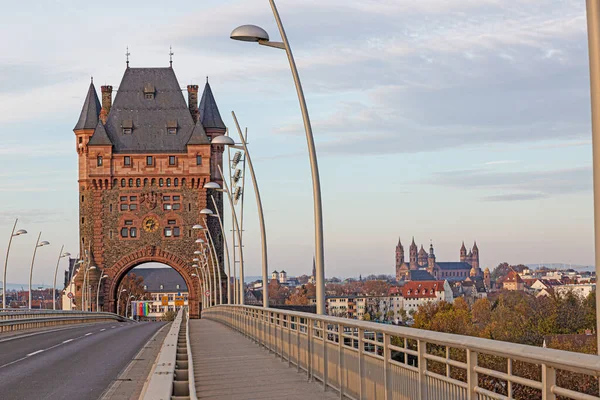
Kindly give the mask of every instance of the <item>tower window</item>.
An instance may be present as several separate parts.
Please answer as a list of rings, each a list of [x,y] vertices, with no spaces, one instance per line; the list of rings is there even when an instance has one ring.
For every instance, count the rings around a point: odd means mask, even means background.
[[[196,161],[197,165],[202,165],[202,157],[201,155],[197,155],[196,157]]]
[[[176,157],[174,156],[169,156],[169,165],[173,166],[176,165]]]
[[[153,157],[151,156],[147,156],[146,160],[147,166],[152,166],[153,164]]]
[[[129,231],[128,228],[122,228],[121,231],[121,237],[125,238],[129,237],[128,236]]]
[[[102,166],[103,164],[103,160],[102,156],[97,156],[97,166]]]
[[[131,157],[129,156],[124,156],[124,165],[127,166],[131,166]]]
[[[137,228],[133,227],[131,228],[130,229],[130,237],[134,238],[137,237]]]
[[[146,84],[144,88],[144,98],[149,100],[154,99],[155,92],[155,88],[154,85],[150,84]]]

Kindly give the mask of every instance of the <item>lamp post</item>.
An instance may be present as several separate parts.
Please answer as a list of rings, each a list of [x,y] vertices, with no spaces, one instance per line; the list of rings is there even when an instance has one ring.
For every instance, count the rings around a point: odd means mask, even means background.
[[[245,159],[248,163],[249,168],[254,188],[261,233],[262,266],[263,294],[263,307],[269,307],[268,284],[268,263],[267,250],[266,231],[263,210],[259,189],[255,173],[249,152],[247,146],[246,140],[241,130],[235,113],[232,110],[232,114],[245,154]]]
[[[304,123],[312,175],[314,208],[315,242],[316,270],[316,288],[317,314],[325,314],[324,254],[323,235],[323,223],[320,181],[317,158],[312,129],[304,95],[299,75],[288,39],[279,14],[275,4],[274,0],[269,0],[283,43],[269,41],[269,36],[266,31],[257,26],[251,25],[246,25],[236,28],[230,35],[231,39],[252,42],[257,42],[261,45],[283,49],[285,50],[287,55],[295,85]]]
[[[196,269],[196,273],[192,274],[193,276],[197,276],[200,284],[201,296],[201,298],[203,302],[203,307],[206,303],[206,287],[204,279],[203,274],[199,269],[199,265],[195,264],[191,266]],[[200,262],[200,259],[194,257],[193,262],[196,263]]]
[[[73,284],[73,274],[77,266],[85,263],[85,261],[81,259],[76,262],[70,272],[69,277],[69,289],[70,291],[72,286],[75,286],[75,290],[72,291],[76,293],[76,285]],[[74,297],[70,299],[70,310],[74,309],[73,308]]]
[[[130,301],[131,299],[135,299],[137,297],[133,295],[130,295],[127,300],[126,307],[125,318],[129,317],[128,316],[128,313]]]
[[[227,239],[225,233],[224,227],[214,196],[211,195],[211,199],[213,203],[216,213],[212,215],[217,217],[219,222],[224,245],[228,271],[227,288],[228,304],[232,304],[232,297],[230,280],[231,276],[231,270],[229,254],[228,247]]]
[[[203,239],[199,238],[196,241],[196,243],[200,244],[201,250],[202,255],[208,267],[211,263],[212,264],[211,268],[208,270],[212,270],[213,280],[213,286],[215,291],[214,298],[214,305],[218,305],[217,292],[217,276],[216,271],[219,267],[218,261],[213,257],[213,253],[211,252],[210,247]],[[198,229],[203,231],[206,238],[208,241],[208,236],[205,229],[200,225],[194,225],[193,229]],[[207,245],[208,257],[205,253],[205,243]],[[209,264],[209,257],[212,262]]]
[[[99,306],[99,297],[101,281],[105,278],[108,278],[109,276],[105,274],[101,276],[98,283],[97,291],[96,308],[96,312],[98,312],[100,311]]]
[[[212,286],[209,273],[207,268],[204,266],[208,264],[201,265],[203,266],[194,265],[195,268],[199,268],[203,275],[203,280],[205,283],[208,282],[208,290],[209,294],[207,297],[209,308],[212,302]],[[204,293],[205,295],[206,297],[206,293]]]
[[[40,241],[41,236],[42,232],[40,232],[37,239],[33,254],[32,261],[30,269],[29,286],[29,308],[31,311],[32,307],[32,277],[35,258],[37,250],[40,247],[46,246],[50,244],[48,241]]]
[[[216,263],[218,275],[218,285],[219,295],[218,304],[222,304],[223,300],[222,299],[222,284],[221,269],[218,256],[213,238],[209,228],[208,227],[208,220],[206,216],[213,215],[213,211],[207,208],[200,210],[200,214],[203,214],[206,227],[205,231],[205,235],[208,239],[210,243],[210,247],[212,247],[213,256]]]
[[[89,298],[92,294],[88,295],[89,277],[89,271],[97,269],[96,268],[96,266],[89,266],[89,258],[88,261],[88,267],[84,269],[83,290],[82,297],[83,295],[82,304],[82,311],[84,310],[83,307],[85,304],[85,311],[88,311],[90,299]]]
[[[64,248],[64,244],[60,250],[55,271],[54,277],[53,294],[53,309],[56,310],[56,286],[57,274],[61,258],[67,257],[72,255],[68,252],[63,253]]]
[[[586,0],[587,10],[587,18],[589,61],[592,126],[593,173],[594,208],[595,263],[596,281],[600,276],[600,69],[600,0]],[[596,298],[596,332],[600,332],[600,297],[597,293]],[[600,356],[600,333],[597,337],[597,343],[598,353]]]
[[[18,217],[15,221],[11,234],[8,245],[7,250],[4,267],[3,278],[3,287],[2,306],[5,310],[6,306],[6,302],[7,282],[7,266],[12,239],[16,236],[21,236],[19,235],[27,234],[27,231],[23,229],[20,229],[15,232],[16,226],[18,221]]]
[[[241,232],[238,221],[237,216],[235,212],[233,212],[233,216],[235,231],[237,232],[238,244],[238,252],[240,261],[240,265],[239,304],[244,305],[244,273],[243,262],[242,239]],[[223,182],[223,186],[224,190],[228,197],[231,209],[234,210],[234,206],[232,196],[220,166],[217,166]],[[204,185],[204,188],[209,189],[220,189],[220,184],[213,182],[209,182]],[[221,136],[217,138],[226,138],[231,140],[229,137]]]
[[[121,315],[119,313],[120,304],[120,301],[121,293],[128,291],[126,290],[128,289],[123,289],[119,292],[117,302],[117,315]]]

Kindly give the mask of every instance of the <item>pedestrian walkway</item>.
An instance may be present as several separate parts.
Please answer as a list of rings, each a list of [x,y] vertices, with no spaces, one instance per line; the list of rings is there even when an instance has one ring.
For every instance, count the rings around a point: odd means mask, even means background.
[[[283,362],[277,357],[239,333],[217,322],[205,319],[190,320],[190,338],[197,395],[199,399],[222,399],[235,400],[276,399],[305,400],[334,399],[339,398],[333,391],[324,392],[321,384],[307,382],[306,374],[289,367],[287,362]]]

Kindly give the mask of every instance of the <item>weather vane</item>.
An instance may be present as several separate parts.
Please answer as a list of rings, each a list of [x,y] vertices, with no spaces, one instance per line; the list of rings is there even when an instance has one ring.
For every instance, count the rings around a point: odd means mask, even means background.
[[[129,66],[129,57],[131,53],[129,52],[128,47],[127,45],[126,52],[126,63],[128,68]]]
[[[173,62],[172,57],[174,54],[172,50],[172,48],[170,45],[169,57],[170,55],[170,65],[172,68],[172,64]]]

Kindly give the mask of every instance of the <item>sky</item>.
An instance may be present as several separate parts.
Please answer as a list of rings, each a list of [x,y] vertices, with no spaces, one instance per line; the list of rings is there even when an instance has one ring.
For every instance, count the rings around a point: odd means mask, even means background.
[[[457,261],[462,240],[470,247],[476,239],[483,267],[492,268],[501,262],[518,263],[558,262],[589,265],[593,263],[593,228],[590,107],[585,2],[581,0],[278,0],[278,7],[297,61],[314,130],[322,184],[324,218],[326,275],[343,277],[394,272],[394,249],[399,237],[407,248],[413,236],[418,244],[434,245],[438,261]],[[291,275],[310,274],[314,249],[313,205],[309,162],[299,105],[284,51],[228,39],[232,29],[243,24],[261,25],[275,41],[280,39],[268,0],[82,2],[73,0],[1,2],[4,17],[0,31],[0,250],[3,255],[15,218],[29,234],[14,239],[9,261],[8,282],[27,282],[33,249],[38,232],[52,245],[38,249],[33,283],[51,283],[61,244],[75,255],[78,244],[77,162],[74,128],[92,75],[97,86],[109,83],[117,89],[124,70],[127,45],[133,67],[168,66],[170,45],[173,49],[173,67],[181,85],[203,84],[208,76],[225,123],[233,129],[232,109],[243,127],[248,127],[250,147],[262,195],[267,228],[270,269],[285,270]],[[247,275],[260,275],[260,243],[254,194],[247,181],[244,242]]]

